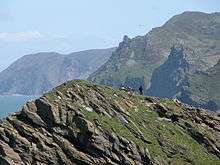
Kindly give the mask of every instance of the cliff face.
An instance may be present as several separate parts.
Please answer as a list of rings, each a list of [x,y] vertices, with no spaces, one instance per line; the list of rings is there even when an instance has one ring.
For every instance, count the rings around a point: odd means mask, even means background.
[[[112,49],[95,50],[91,50],[73,53],[68,55],[64,55],[56,53],[40,53],[31,55],[27,55],[23,57],[15,62],[5,70],[0,73],[0,94],[14,94],[35,95],[39,95],[68,80],[77,79],[86,79],[88,76],[90,74],[96,70],[107,61],[111,54],[115,49],[111,48]]]
[[[119,46],[107,63],[95,72],[88,79],[98,83],[114,86],[119,86],[122,84],[134,85],[130,86],[136,89],[140,83],[145,89],[149,88],[151,78],[153,71],[166,61],[170,53],[170,49],[174,46],[181,44],[184,49],[191,50],[187,60],[191,67],[191,68],[195,68],[200,71],[206,70],[216,64],[220,56],[220,30],[220,13],[215,13],[209,14],[197,12],[183,12],[185,13],[173,17],[162,26],[158,28],[154,28],[144,36],[139,36],[131,39],[125,36],[123,41],[119,45]]]
[[[5,119],[0,120],[0,164],[91,164],[127,164],[162,164],[220,164],[220,118],[218,114],[202,110],[189,107],[175,100],[162,99],[150,97],[139,96],[130,92],[92,84],[85,81],[72,81],[63,84],[35,101],[28,102],[20,111],[11,115]]]
[[[193,67],[188,59],[190,54],[189,50],[185,49],[181,47],[173,47],[167,61],[155,70],[153,73],[151,81],[151,85],[147,92],[148,95],[161,97],[176,98],[185,103],[192,105],[196,107],[205,108],[214,111],[220,111],[220,98],[219,94],[220,84],[220,61],[215,65],[209,69],[205,71],[198,71],[196,67]]]
[[[186,54],[186,50],[182,49],[184,48],[180,46],[178,47],[172,47],[171,52],[169,56],[167,61],[154,71],[152,76],[150,88],[147,90],[147,94],[152,96],[165,97],[172,98],[181,93],[184,87],[187,85],[188,81],[187,82],[189,72],[190,70],[190,65],[187,60]]]
[[[189,78],[188,83],[189,81],[189,85],[182,92],[180,96],[180,98],[182,101],[195,106],[198,107],[206,108],[215,111],[220,111],[220,65],[220,61],[219,59],[218,63],[206,71],[204,72],[197,72],[193,74]]]

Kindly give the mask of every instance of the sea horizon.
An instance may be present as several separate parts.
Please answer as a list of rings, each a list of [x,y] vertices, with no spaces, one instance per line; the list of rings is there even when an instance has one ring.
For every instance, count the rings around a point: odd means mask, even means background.
[[[11,113],[16,112],[20,110],[21,110],[22,106],[28,101],[38,98],[40,96],[32,95],[16,95],[18,94],[14,95],[14,94],[12,95],[0,95],[0,118],[4,118],[5,117]]]

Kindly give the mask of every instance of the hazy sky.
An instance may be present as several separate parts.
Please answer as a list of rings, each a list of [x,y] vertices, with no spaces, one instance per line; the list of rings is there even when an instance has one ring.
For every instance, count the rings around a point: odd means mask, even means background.
[[[26,54],[47,51],[56,51],[62,53],[67,53],[75,51],[96,48],[103,48],[117,46],[125,34],[131,37],[138,35],[142,35],[148,32],[152,27],[160,26],[168,20],[171,16],[187,11],[220,12],[220,0],[0,0],[0,71],[18,58]]]

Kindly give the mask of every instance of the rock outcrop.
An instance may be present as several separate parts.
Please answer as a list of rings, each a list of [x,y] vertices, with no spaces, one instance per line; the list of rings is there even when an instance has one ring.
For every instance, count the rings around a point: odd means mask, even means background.
[[[130,91],[125,91],[97,85],[84,81],[70,81],[54,89],[37,100],[29,102],[22,107],[21,111],[15,113],[0,121],[0,164],[14,164],[18,165],[33,164],[83,164],[88,165],[97,164],[110,164],[114,165],[118,164],[129,165],[155,164],[159,165],[170,164],[220,164],[220,118],[219,114],[200,109],[196,109],[185,105],[176,100],[172,100],[141,96],[135,94]]]

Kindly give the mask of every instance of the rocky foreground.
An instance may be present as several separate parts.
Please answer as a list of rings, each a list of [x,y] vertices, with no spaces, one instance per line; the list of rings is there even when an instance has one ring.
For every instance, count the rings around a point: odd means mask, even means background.
[[[216,113],[189,107],[176,100],[161,99],[141,96],[129,92],[98,85],[91,84],[85,81],[71,81],[60,86],[36,100],[26,103],[20,112],[15,113],[4,119],[0,120],[0,165],[14,164],[17,165],[34,164],[38,165],[51,164],[80,164],[84,165],[101,164],[121,164],[125,165],[158,164],[164,165],[169,164],[175,164],[216,165],[220,164],[220,115]]]

